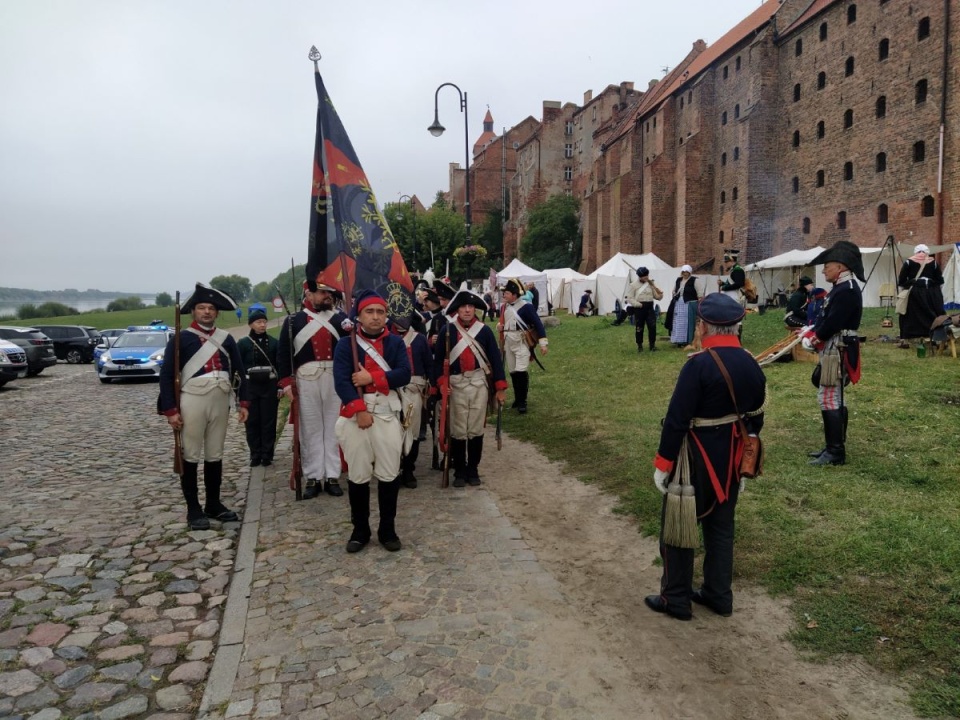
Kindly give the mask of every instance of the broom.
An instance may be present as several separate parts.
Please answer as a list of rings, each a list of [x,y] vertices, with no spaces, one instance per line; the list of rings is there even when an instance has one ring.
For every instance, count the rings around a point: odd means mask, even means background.
[[[689,458],[686,439],[684,439],[678,459],[676,470],[667,489],[667,493],[663,532],[663,540],[666,545],[688,549],[699,547],[699,534],[697,524],[696,499],[694,489],[690,482]]]

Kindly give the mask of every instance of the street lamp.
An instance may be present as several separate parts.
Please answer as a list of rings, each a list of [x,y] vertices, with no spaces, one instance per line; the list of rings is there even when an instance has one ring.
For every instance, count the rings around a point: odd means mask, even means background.
[[[450,86],[457,90],[460,97],[460,110],[464,114],[465,144],[465,200],[464,207],[465,211],[466,245],[470,245],[471,239],[471,218],[469,169],[470,165],[469,144],[467,93],[460,90],[458,86],[450,82],[439,85],[435,93],[435,117],[433,123],[428,127],[428,131],[435,137],[440,137],[446,129],[440,124],[438,114],[438,94],[443,87]]]
[[[416,272],[416,266],[417,262],[416,255],[416,242],[417,238],[416,215],[416,207],[414,199],[408,195],[402,195],[399,199],[399,201],[409,200],[413,218],[412,247],[412,255],[414,267],[414,271]]]

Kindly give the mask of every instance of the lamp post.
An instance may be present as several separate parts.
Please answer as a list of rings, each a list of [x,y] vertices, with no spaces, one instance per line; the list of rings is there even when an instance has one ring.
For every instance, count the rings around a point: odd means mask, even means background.
[[[464,206],[465,212],[466,246],[471,244],[471,220],[470,187],[469,169],[470,165],[469,144],[467,93],[460,90],[458,86],[450,82],[439,85],[435,93],[435,117],[433,123],[428,127],[428,131],[435,137],[441,136],[446,129],[440,124],[438,114],[438,93],[445,86],[453,87],[459,94],[461,111],[464,115],[465,163],[465,201]]]
[[[416,220],[416,207],[414,199],[408,195],[402,195],[399,199],[399,201],[409,200],[413,219],[412,236],[412,255],[415,273],[417,271],[416,267],[417,263],[416,252],[417,231]]]

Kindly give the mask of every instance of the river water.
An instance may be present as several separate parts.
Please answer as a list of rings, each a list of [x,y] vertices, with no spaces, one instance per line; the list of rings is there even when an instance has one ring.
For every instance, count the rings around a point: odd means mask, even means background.
[[[57,300],[70,307],[74,308],[81,312],[85,312],[98,309],[105,309],[110,302],[121,297],[130,297],[130,295],[111,297],[94,300]],[[15,315],[19,307],[27,303],[31,303],[38,306],[46,301],[0,301],[0,316],[11,315]],[[155,304],[156,294],[139,296],[146,306]]]

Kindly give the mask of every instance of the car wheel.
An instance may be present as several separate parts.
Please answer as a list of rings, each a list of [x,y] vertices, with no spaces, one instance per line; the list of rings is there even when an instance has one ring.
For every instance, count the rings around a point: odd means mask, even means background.
[[[106,378],[100,377],[99,379],[102,384],[109,384],[113,381],[112,380],[111,378]]]
[[[66,359],[68,363],[73,364],[80,364],[83,360],[83,356],[80,350],[72,349],[67,351],[66,355]]]

